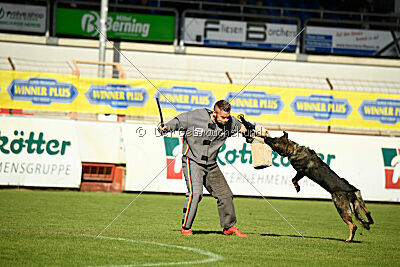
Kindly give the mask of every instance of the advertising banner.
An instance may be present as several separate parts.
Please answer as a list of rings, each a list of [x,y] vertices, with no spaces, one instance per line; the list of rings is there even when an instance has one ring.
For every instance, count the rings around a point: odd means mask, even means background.
[[[23,118],[13,117],[0,117],[0,185],[26,186],[62,187],[75,188],[79,188],[81,177],[81,163],[79,155],[79,146],[76,131],[75,121],[40,119]]]
[[[144,40],[166,42],[173,42],[174,38],[174,34],[175,16],[165,16],[127,13],[115,12],[109,12],[106,23],[107,33],[107,37],[111,38],[133,40]],[[95,27],[100,27],[100,11],[59,8],[57,8],[56,15],[56,34],[64,34],[82,36],[95,37],[99,35],[99,34]]]
[[[243,85],[169,80],[151,80],[155,87],[145,80],[127,80],[92,78],[44,73],[9,71],[0,71],[0,104],[1,108],[90,113],[117,114],[134,115],[155,118],[159,117],[158,109],[154,97],[159,97],[165,120],[172,118],[182,112],[200,108],[212,109],[216,100],[225,99],[231,103],[233,115],[244,114],[251,122],[315,126],[347,127],[352,128],[398,130],[400,126],[400,94],[391,94],[311,89],[302,88],[248,85],[243,91]]]
[[[299,144],[315,150],[323,161],[340,176],[360,190],[364,199],[382,201],[400,201],[400,145],[399,138],[358,136],[352,135],[326,134],[289,132],[289,138]],[[127,124],[125,130],[127,169],[126,186],[125,191],[145,191],[185,193],[187,189],[182,173],[182,136],[171,134],[161,137],[155,130],[155,125]],[[331,198],[330,194],[317,184],[305,177],[299,182],[301,189],[298,194],[291,181],[296,173],[287,158],[273,152],[273,166],[258,171],[252,167],[252,158],[250,145],[246,143],[242,137],[235,136],[228,139],[226,143],[222,146],[218,155],[217,162],[227,181],[235,195],[242,195],[259,196],[259,192],[265,196],[301,198]],[[271,131],[273,137],[281,136],[283,132]]]
[[[334,28],[323,27],[307,26],[306,31],[306,51],[311,52],[325,52],[335,54],[347,54],[370,55],[395,56],[399,57],[399,51],[390,48],[395,45],[396,41],[398,42],[399,33],[392,32],[388,31],[368,30],[354,29]]]
[[[46,15],[47,7],[45,6],[28,5],[14,4],[0,3],[0,29],[15,31],[17,31],[43,33],[46,31]]]
[[[188,44],[208,45],[217,46],[228,46],[253,48],[276,49],[282,49],[297,35],[297,25],[291,25],[267,23],[223,20],[196,18],[185,18],[184,23],[184,42]],[[286,50],[293,51],[297,48],[295,39],[287,48]]]

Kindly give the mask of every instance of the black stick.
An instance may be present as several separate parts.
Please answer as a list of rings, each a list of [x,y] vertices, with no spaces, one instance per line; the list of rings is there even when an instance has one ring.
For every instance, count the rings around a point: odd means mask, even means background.
[[[159,101],[159,100],[157,97],[156,100],[160,116],[161,124],[160,122],[161,127],[164,127],[164,123],[161,107]]]
[[[245,119],[243,114],[239,114],[237,117],[242,123],[245,127],[247,131],[243,134],[243,137],[245,137],[247,143],[252,143],[254,139],[255,127],[255,125]]]

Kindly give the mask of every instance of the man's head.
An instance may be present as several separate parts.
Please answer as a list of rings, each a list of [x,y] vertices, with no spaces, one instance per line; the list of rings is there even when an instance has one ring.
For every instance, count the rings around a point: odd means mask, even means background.
[[[220,100],[216,102],[214,106],[213,117],[215,122],[221,125],[225,125],[229,120],[230,118],[230,114],[231,106],[228,101],[222,100]]]

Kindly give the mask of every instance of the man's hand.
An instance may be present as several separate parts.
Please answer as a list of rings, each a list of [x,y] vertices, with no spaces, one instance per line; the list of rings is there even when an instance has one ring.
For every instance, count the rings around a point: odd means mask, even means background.
[[[245,126],[246,125],[242,124],[240,129],[239,132],[240,133],[245,137],[247,143],[252,143],[254,139],[254,134],[253,136],[252,130],[248,130]]]
[[[259,125],[256,125],[255,130],[255,134],[256,136],[264,138],[265,137],[270,137],[270,135],[267,129]]]
[[[245,126],[242,124],[241,125],[241,129],[240,127],[239,133],[245,134],[247,130]]]
[[[241,129],[238,131],[243,134],[243,135],[246,139],[246,142],[251,143],[253,140],[254,135],[255,125],[251,123],[245,119],[243,114],[239,114],[241,115],[238,115],[238,119],[242,122]]]
[[[162,126],[161,127],[161,123],[158,127],[158,130],[161,135],[167,132],[167,126],[166,125]]]

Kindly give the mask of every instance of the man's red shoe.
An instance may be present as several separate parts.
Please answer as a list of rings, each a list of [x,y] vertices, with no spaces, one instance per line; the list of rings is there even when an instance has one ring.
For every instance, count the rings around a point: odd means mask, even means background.
[[[232,235],[240,237],[247,237],[249,236],[245,234],[240,231],[236,226],[233,226],[228,229],[227,229],[222,232],[226,235]]]
[[[193,235],[191,229],[184,229],[182,226],[181,231],[182,235],[186,235],[191,236]]]

